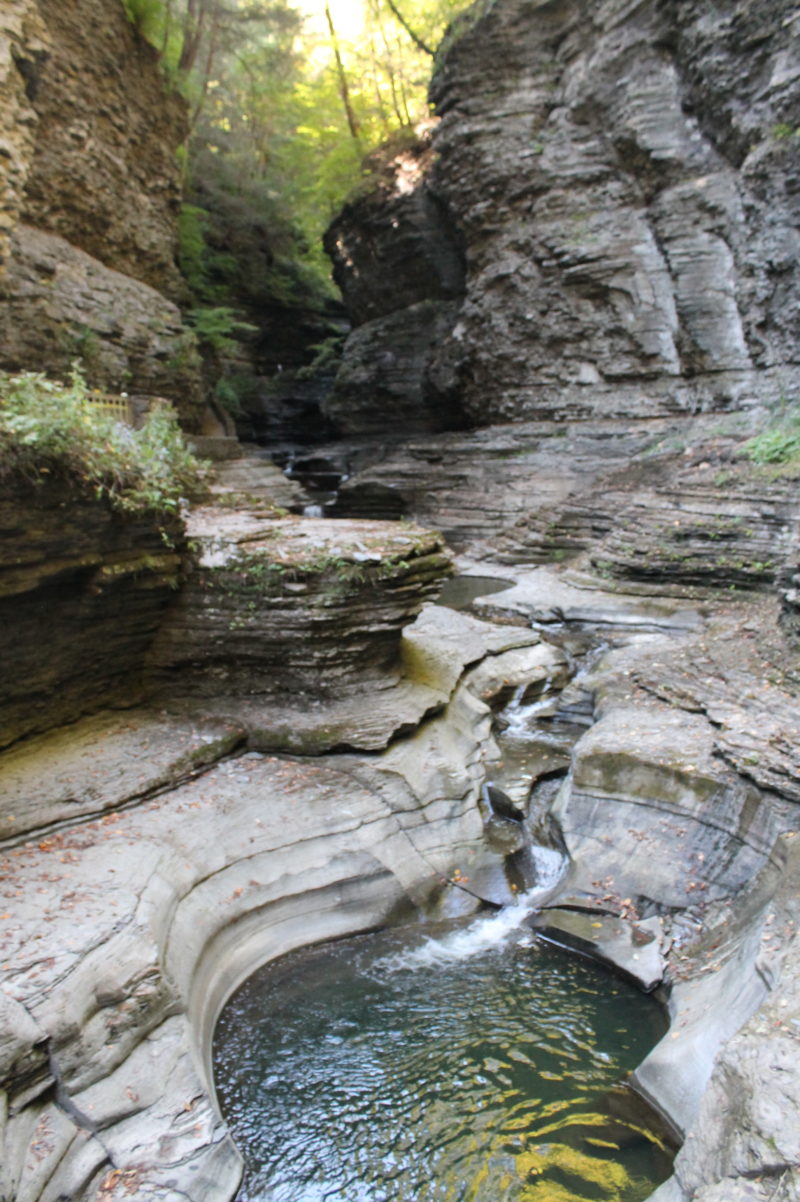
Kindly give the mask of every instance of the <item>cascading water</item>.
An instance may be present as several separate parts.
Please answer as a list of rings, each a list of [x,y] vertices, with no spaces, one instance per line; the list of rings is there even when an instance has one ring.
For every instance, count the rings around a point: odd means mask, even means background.
[[[258,971],[226,1005],[217,1027],[214,1055],[218,1097],[248,1166],[238,1202],[518,1202],[642,1202],[671,1171],[671,1155],[644,1103],[620,1083],[662,1036],[666,1023],[658,1004],[594,964],[544,942],[526,921],[554,888],[566,862],[559,850],[537,846],[521,818],[521,808],[493,782],[482,793],[488,832],[492,822],[523,830],[522,846],[509,859],[524,857],[523,877],[530,886],[512,905],[456,923],[397,929],[294,952]],[[576,736],[563,721],[560,736],[547,733],[560,708],[547,679],[533,703],[521,688],[503,713],[500,745],[514,765],[500,771],[503,786],[520,775],[520,748],[539,740],[538,759],[551,736],[557,749]]]
[[[320,946],[286,956],[256,973],[226,1006],[217,1027],[214,1065],[219,1099],[248,1165],[239,1202],[533,1202],[641,1202],[670,1171],[670,1155],[620,1082],[663,1033],[664,1019],[657,1004],[591,963],[540,941],[525,925],[526,903],[444,930],[397,929]]]

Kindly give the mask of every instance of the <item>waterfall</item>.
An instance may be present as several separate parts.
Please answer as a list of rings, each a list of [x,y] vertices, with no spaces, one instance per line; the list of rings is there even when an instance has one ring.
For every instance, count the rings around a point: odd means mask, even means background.
[[[526,703],[524,699],[530,683],[524,683],[518,686],[503,713],[503,718],[505,723],[504,736],[513,739],[522,739],[530,734],[530,723],[537,717],[544,714],[549,717],[554,711],[556,700],[551,691],[556,670],[550,669],[543,682],[541,692],[535,701]]]
[[[525,926],[525,921],[536,907],[528,894],[518,896],[513,903],[489,914],[476,917],[465,927],[451,931],[440,938],[428,937],[418,946],[383,958],[380,967],[387,971],[401,971],[459,962],[506,945],[512,941],[525,946],[533,941],[533,934]],[[541,891],[537,888],[534,893],[537,897]]]

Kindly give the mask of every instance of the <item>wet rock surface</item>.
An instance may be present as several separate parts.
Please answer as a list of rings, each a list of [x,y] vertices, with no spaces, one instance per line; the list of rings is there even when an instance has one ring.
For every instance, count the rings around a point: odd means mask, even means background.
[[[6,1032],[0,1050],[4,1103],[2,1189],[19,1201],[58,1194],[89,1198],[159,1197],[230,1198],[241,1166],[211,1099],[207,1052],[218,1007],[255,964],[312,940],[374,927],[435,898],[457,864],[477,867],[486,859],[476,801],[491,740],[491,709],[475,695],[464,657],[504,653],[500,633],[470,618],[442,610],[431,627],[415,632],[415,670],[442,690],[441,713],[377,756],[346,755],[299,759],[248,751],[205,765],[235,748],[238,732],[228,727],[187,723],[152,712],[102,716],[82,725],[65,760],[54,742],[29,744],[7,763],[4,806],[36,797],[39,829],[27,842],[6,842],[0,870],[4,905],[0,996]],[[81,783],[83,822],[68,816],[76,775]],[[153,740],[147,775],[140,772],[145,740]],[[455,903],[474,905],[474,898],[457,892]]]

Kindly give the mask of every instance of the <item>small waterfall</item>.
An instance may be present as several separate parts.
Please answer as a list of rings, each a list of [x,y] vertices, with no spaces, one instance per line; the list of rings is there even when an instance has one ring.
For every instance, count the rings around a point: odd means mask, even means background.
[[[551,693],[556,670],[551,669],[545,678],[539,695],[534,702],[524,702],[525,695],[530,686],[527,682],[518,686],[502,714],[505,725],[503,735],[511,739],[523,739],[530,736],[530,723],[541,715],[550,716],[555,712],[557,697]]]
[[[383,958],[379,967],[389,972],[433,967],[462,961],[502,947],[513,941],[519,945],[527,945],[533,941],[533,935],[525,926],[525,921],[536,907],[528,894],[519,896],[514,903],[492,913],[472,920],[467,927],[452,931],[440,938],[428,937],[420,946]],[[538,896],[538,889],[533,892]]]
[[[310,504],[303,507],[302,514],[303,517],[320,518],[325,516],[324,507],[319,504]]]

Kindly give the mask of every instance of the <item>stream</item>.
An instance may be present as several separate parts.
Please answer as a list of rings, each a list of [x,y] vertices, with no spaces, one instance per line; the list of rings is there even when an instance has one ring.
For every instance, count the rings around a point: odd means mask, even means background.
[[[659,1004],[595,965],[533,936],[523,923],[527,908],[522,902],[496,914],[429,931],[416,927],[363,935],[293,953],[262,968],[228,1001],[217,1027],[214,1056],[218,1097],[248,1167],[238,1202],[321,1202],[325,1198],[356,1202],[552,1202],[640,1202],[671,1173],[671,1156],[643,1120],[633,1093],[618,1083],[662,1036],[666,1024]]]
[[[536,936],[526,920],[564,870],[561,852],[531,842],[531,811],[549,799],[529,790],[539,775],[546,795],[557,787],[582,724],[580,679],[602,647],[571,661],[571,709],[561,713],[561,689],[550,690],[550,677],[531,701],[521,685],[495,719],[502,759],[482,795],[489,840],[506,826],[525,832],[524,848],[507,857],[507,870],[518,877],[520,894],[514,905],[445,923],[429,921],[304,948],[267,964],[247,980],[224,1007],[214,1035],[214,1071],[219,1104],[246,1162],[238,1202],[587,1202],[642,1202],[671,1172],[672,1156],[641,1100],[623,1081],[662,1036],[667,1022],[659,1004],[594,963]],[[444,602],[459,607],[505,582],[457,580]]]

